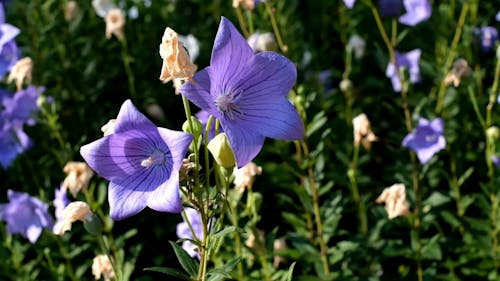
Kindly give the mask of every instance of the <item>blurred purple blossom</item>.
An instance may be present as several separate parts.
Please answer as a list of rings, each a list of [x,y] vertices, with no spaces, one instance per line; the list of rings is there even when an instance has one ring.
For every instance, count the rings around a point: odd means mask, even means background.
[[[355,2],[355,0],[343,0],[345,5],[346,5],[346,7],[350,9],[354,6]]]
[[[5,22],[5,13],[2,5],[0,2],[0,77],[2,77],[12,68],[19,58],[19,52],[16,44],[14,38],[21,32],[18,28],[12,25]]]
[[[35,124],[35,120],[32,118],[34,114],[38,113],[39,109],[37,102],[38,97],[39,98],[40,94],[44,92],[45,88],[41,87],[30,86],[14,94],[14,96],[5,98],[2,100],[3,110],[1,116],[10,122],[19,126],[26,124],[31,126]]]
[[[399,22],[406,25],[414,26],[423,21],[429,19],[432,13],[432,7],[431,3],[427,0],[403,0],[404,8],[405,6],[406,13],[399,18]]]
[[[481,47],[482,52],[487,52],[491,50],[495,45],[498,39],[498,32],[496,28],[492,26],[485,26],[487,27],[476,28],[474,32],[479,39]]]
[[[197,250],[198,246],[189,240],[196,240],[201,241],[203,238],[203,226],[201,217],[200,213],[196,210],[192,208],[185,208],[184,211],[189,223],[185,220],[183,215],[183,222],[178,223],[176,229],[176,233],[179,239],[189,239],[182,242],[182,247],[191,257],[195,257],[200,258],[199,252]],[[195,237],[192,236],[194,232]],[[192,229],[190,228],[189,225],[191,225]]]
[[[55,190],[55,197],[53,201],[53,204],[55,208],[55,216],[57,221],[62,220],[63,218],[63,212],[65,208],[70,202],[69,198],[67,196],[67,189],[65,189],[61,187],[62,188],[56,189]]]
[[[16,192],[12,190],[8,190],[8,195],[9,203],[4,204],[0,204],[0,220],[7,222],[7,232],[11,234],[19,234],[28,239],[31,243],[35,243],[38,239],[42,232],[43,228],[51,229],[52,227],[53,221],[48,212],[48,205],[37,198],[33,197],[26,193],[20,192]]]
[[[8,122],[0,121],[1,130],[0,131],[0,165],[5,169],[7,169],[17,157],[20,153],[21,154],[32,146],[32,142],[28,135],[23,131],[22,127],[13,125]]]
[[[409,73],[410,77],[410,82],[415,83],[419,82],[421,78],[420,75],[419,61],[421,56],[421,49],[416,49],[404,54],[396,52],[396,62],[397,68],[393,63],[389,63],[386,69],[386,76],[391,79],[392,84],[395,92],[400,92],[402,88],[400,73],[401,69],[407,69]]]
[[[495,17],[496,21],[499,21],[500,23],[500,12],[499,10]]]
[[[492,157],[491,155],[491,160],[494,165],[495,163],[495,166],[500,167],[500,157],[496,156],[498,155],[493,155]]]
[[[147,206],[155,210],[165,212],[178,213],[183,211],[179,187],[179,171],[182,165],[182,161],[193,138],[190,134],[157,127],[141,113],[137,110],[130,100],[126,100],[123,104],[117,117],[113,133],[81,147],[80,153],[90,167],[101,176],[110,181],[108,197],[110,208],[110,215],[112,219],[119,220],[135,215]]]
[[[403,8],[402,0],[379,0],[379,6],[380,12],[382,16],[391,17],[397,17],[401,15]]]
[[[186,83],[181,87],[180,92],[193,103],[218,119],[233,149],[238,167],[242,167],[251,161],[260,152],[266,137],[290,140],[302,139],[304,135],[304,126],[298,113],[288,100],[287,96],[295,82],[297,74],[295,65],[285,57],[274,52],[263,52],[255,54],[246,41],[230,21],[223,16],[215,39],[210,66],[200,71],[194,76],[192,81]]]
[[[424,118],[420,118],[418,126],[409,134],[403,139],[402,145],[411,149],[415,151],[421,163],[423,164],[429,161],[435,153],[445,148],[446,144],[446,141],[443,135],[444,128],[443,127],[443,122],[441,118],[437,118],[431,121]]]

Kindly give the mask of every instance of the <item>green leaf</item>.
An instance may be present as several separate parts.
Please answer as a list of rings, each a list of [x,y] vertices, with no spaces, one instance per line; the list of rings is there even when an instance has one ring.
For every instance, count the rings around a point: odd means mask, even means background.
[[[221,238],[227,235],[228,234],[238,231],[237,230],[235,226],[228,226],[213,234],[213,237],[220,238]]]
[[[442,252],[439,243],[439,235],[436,235],[430,239],[422,248],[422,257],[425,259],[437,260],[441,260],[442,258]]]
[[[322,111],[321,111],[314,116],[312,121],[307,125],[306,134],[308,137],[318,130],[326,123],[328,119],[325,117],[325,113]]]
[[[165,267],[150,267],[142,269],[145,271],[150,271],[162,273],[172,276],[176,278],[188,281],[192,281],[192,279],[188,276],[183,273],[178,271],[177,269]]]
[[[474,170],[474,169],[475,168],[471,167],[465,171],[464,174],[461,175],[457,182],[458,187],[462,186],[465,181],[466,180],[470,177]]]
[[[214,269],[208,272],[209,278],[206,280],[211,281],[215,281],[222,280],[226,278],[231,278],[230,274],[236,266],[241,260],[241,257],[237,257],[227,262],[223,267]]]
[[[184,249],[174,242],[170,241],[169,242],[172,246],[177,257],[180,263],[183,268],[189,275],[193,277],[197,275],[199,267],[199,264],[192,258],[189,255]]]
[[[439,192],[433,192],[423,203],[425,204],[423,205],[428,205],[432,207],[436,207],[446,203],[450,201],[450,197],[446,196]]]
[[[287,281],[292,281],[293,272],[296,262],[293,262],[289,268],[289,269],[286,275],[284,275],[284,279],[282,280]]]

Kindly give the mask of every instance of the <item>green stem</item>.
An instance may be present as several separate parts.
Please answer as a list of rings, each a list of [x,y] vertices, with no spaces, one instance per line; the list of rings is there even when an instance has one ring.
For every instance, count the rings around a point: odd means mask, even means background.
[[[235,8],[235,10],[240,26],[240,27],[245,38],[247,38],[251,35],[250,34],[246,25],[242,12],[240,7],[239,6]]]
[[[307,171],[308,173],[308,179],[312,195],[313,211],[315,219],[316,227],[316,231],[319,242],[321,256],[321,260],[323,268],[325,275],[328,275],[330,272],[328,260],[328,250],[326,242],[324,241],[324,237],[323,227],[319,205],[319,197],[318,188],[315,181],[314,176],[314,172],[310,164]],[[302,140],[301,143],[302,149],[305,155],[310,155],[306,140]]]
[[[484,119],[481,114],[474,91],[471,85],[468,88],[468,92],[469,98],[473,106],[473,108],[475,112],[483,130],[486,131],[487,127],[487,124],[486,124]]]
[[[97,237],[98,243],[100,247],[102,252],[107,256],[110,262],[112,268],[115,274],[115,280],[117,281],[121,281],[121,272],[118,267],[116,263],[116,261],[111,253],[112,253],[111,249],[105,240],[103,235],[99,235],[95,237]]]
[[[497,58],[497,63],[496,63],[494,80],[491,88],[489,98],[489,102],[487,107],[486,124],[489,127],[491,124],[491,116],[493,107],[495,104],[497,100],[498,96],[498,91],[500,76],[500,58]]]
[[[444,99],[446,87],[445,80],[444,78],[448,72],[453,62],[458,44],[462,33],[466,17],[469,9],[469,5],[468,1],[465,1],[462,7],[461,13],[459,18],[453,39],[444,65],[442,69],[442,79],[440,84],[436,106],[435,110],[436,114],[440,114],[442,110]]]
[[[236,200],[231,200],[234,201],[230,203],[231,208],[229,216],[230,216],[233,226],[237,229],[239,229],[239,219],[237,207],[238,202],[233,202]],[[241,238],[238,230],[234,232],[235,246],[235,251],[237,256],[240,257],[242,256],[242,251]],[[243,281],[244,279],[243,265],[240,261],[237,265],[238,279],[236,280]]]
[[[352,161],[348,171],[348,175],[351,185],[350,184],[354,203],[356,204],[357,211],[358,213],[359,227],[362,234],[366,234],[368,231],[368,227],[366,213],[366,208],[363,202],[360,197],[356,176],[357,165],[359,152],[359,146],[355,144],[354,148],[353,157]]]
[[[122,44],[122,58],[127,77],[128,81],[128,87],[132,98],[136,101],[138,100],[136,93],[134,76],[130,66],[131,61],[131,57],[129,55],[128,50],[128,46],[127,41],[125,36],[124,35],[122,40],[120,40]]]
[[[194,139],[193,141],[195,149],[194,148],[195,160],[195,166],[194,173],[195,183],[195,187],[194,187],[197,193],[199,193],[199,169],[198,171],[199,163],[199,152],[197,148],[199,134],[192,134],[194,135]],[[192,116],[190,108],[188,99],[182,95],[182,99],[185,113],[188,123],[189,129],[192,133],[194,126],[192,120]]]
[[[282,39],[274,13],[273,9],[268,1],[264,1],[263,4],[264,4],[269,15],[275,36],[279,47],[283,53],[287,53],[288,51],[288,46],[284,44],[284,43]]]

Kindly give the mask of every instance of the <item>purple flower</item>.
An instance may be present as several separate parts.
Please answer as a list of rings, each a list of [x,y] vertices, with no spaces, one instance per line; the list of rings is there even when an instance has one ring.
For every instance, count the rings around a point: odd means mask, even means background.
[[[352,9],[353,5],[354,7],[355,1],[356,0],[343,0],[343,1],[347,8]]]
[[[184,208],[185,214],[190,224],[187,223],[183,216],[184,221],[177,224],[176,233],[179,239],[189,239],[182,242],[182,248],[192,257],[200,257],[197,251],[198,246],[189,240],[196,240],[201,241],[203,237],[203,226],[201,217],[200,213],[196,210],[192,208]],[[189,224],[191,225],[192,229],[189,227]],[[194,232],[195,237],[192,236]]]
[[[379,0],[379,7],[381,15],[388,17],[396,17],[401,15],[402,10],[403,6],[402,4],[402,0]]]
[[[32,146],[32,141],[28,136],[23,130],[21,126],[17,126],[10,123],[4,120],[0,120],[0,165],[5,169],[7,169],[17,157],[18,155],[22,153],[28,149]]]
[[[283,56],[273,52],[262,52],[255,54],[246,41],[230,21],[223,16],[215,39],[210,66],[200,71],[193,77],[193,81],[187,82],[181,87],[180,92],[197,106],[206,111],[220,121],[221,127],[226,134],[234,152],[238,167],[242,167],[248,163],[259,153],[266,137],[290,140],[302,139],[304,135],[304,128],[301,118],[291,103],[287,100],[287,96],[295,82],[297,74],[294,64]]]
[[[157,211],[177,213],[183,211],[179,188],[179,171],[182,165],[182,161],[193,138],[190,134],[157,127],[135,108],[131,101],[127,100],[123,103],[115,123],[114,133],[81,147],[80,153],[90,167],[104,178],[110,181],[108,199],[110,206],[110,215],[112,219],[119,220],[135,215],[147,206]]]
[[[55,190],[55,197],[53,201],[53,204],[55,208],[55,216],[57,221],[62,220],[63,220],[63,212],[65,208],[70,202],[69,198],[67,196],[67,190],[63,188],[60,188]]]
[[[8,71],[9,71],[18,59],[19,55],[17,47],[13,39],[19,34],[20,30],[16,27],[12,25],[5,23],[5,15],[3,6],[0,2],[0,78]]]
[[[491,26],[488,26],[484,27],[475,29],[474,33],[479,37],[482,52],[487,52],[491,50],[495,45],[498,39],[498,33],[496,28]]]
[[[406,136],[403,141],[402,145],[411,149],[415,151],[419,159],[422,164],[428,162],[432,157],[436,153],[446,147],[446,141],[443,135],[443,122],[441,118],[434,119],[430,122],[426,119],[420,117],[419,123],[415,130]]]
[[[414,26],[423,21],[427,20],[431,16],[432,12],[432,8],[431,3],[427,0],[403,0],[403,3],[406,10],[406,14],[404,14],[399,18],[399,22],[406,25]]]
[[[38,112],[39,108],[37,104],[37,100],[39,96],[45,89],[42,87],[37,88],[33,86],[29,86],[29,87],[23,90],[19,91],[12,97],[3,98],[2,103],[4,110],[2,113],[2,117],[6,118],[11,122],[18,125],[22,125],[26,124],[31,125],[35,125],[35,120],[31,117]]]
[[[491,160],[494,165],[495,163],[495,166],[500,167],[500,157],[496,156],[498,155],[493,155],[492,157],[491,155]]]
[[[45,203],[34,197],[29,196],[29,194],[21,192],[16,192],[12,190],[8,190],[8,197],[10,202],[5,204],[0,204],[0,220],[7,222],[7,232],[14,234],[19,234],[28,239],[31,243],[35,243],[38,239],[42,232],[43,228],[51,229],[53,222],[48,212],[48,205]]]
[[[500,10],[496,15],[495,17],[496,21],[499,21],[500,23]]]
[[[410,82],[415,83],[420,81],[420,73],[419,62],[421,54],[421,49],[416,49],[404,54],[396,52],[396,62],[397,68],[393,63],[389,63],[386,69],[386,76],[391,79],[392,84],[395,92],[400,92],[402,87],[399,73],[401,68],[404,68],[408,70],[410,77]]]

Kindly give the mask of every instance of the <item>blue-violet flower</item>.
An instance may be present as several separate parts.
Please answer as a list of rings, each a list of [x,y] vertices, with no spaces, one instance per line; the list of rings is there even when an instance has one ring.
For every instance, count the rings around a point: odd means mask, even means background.
[[[411,26],[414,26],[421,22],[425,21],[430,18],[432,12],[432,8],[431,3],[427,0],[403,0],[403,3],[406,10],[406,13],[400,16],[399,21],[400,23]]]
[[[420,81],[420,73],[419,62],[421,54],[421,49],[416,49],[404,54],[396,52],[396,62],[397,68],[393,63],[389,63],[386,69],[386,76],[391,79],[392,85],[395,92],[400,92],[402,88],[402,78],[400,74],[400,69],[404,68],[408,70],[410,77],[410,82],[415,83]]]
[[[110,215],[112,219],[119,220],[135,215],[147,206],[155,210],[165,212],[178,213],[183,210],[179,188],[179,171],[182,165],[182,161],[193,138],[190,134],[157,127],[141,113],[137,110],[130,100],[126,100],[122,106],[114,125],[115,132],[80,148],[80,152],[87,163],[95,172],[110,181],[108,199],[110,206]]]
[[[4,204],[0,204],[0,220],[7,222],[7,232],[13,234],[19,234],[28,239],[31,243],[35,243],[38,239],[42,232],[43,228],[51,229],[52,227],[53,221],[48,212],[48,205],[37,198],[33,197],[26,193],[22,192],[16,192],[12,190],[8,190],[8,194],[9,203]]]
[[[406,136],[403,141],[402,145],[411,149],[415,151],[421,163],[423,164],[429,161],[435,153],[445,148],[446,144],[446,141],[443,135],[443,122],[441,118],[433,119],[435,120],[429,121],[424,118],[420,118],[419,123],[415,130]]]
[[[285,57],[273,52],[262,52],[255,54],[246,41],[230,21],[223,16],[215,39],[210,66],[200,71],[188,82],[181,87],[180,92],[193,103],[219,120],[222,128],[226,134],[234,152],[238,167],[242,167],[251,161],[260,152],[266,137],[290,140],[297,140],[304,137],[304,128],[301,118],[291,103],[287,100],[287,96],[295,82],[297,74],[294,64]]]

